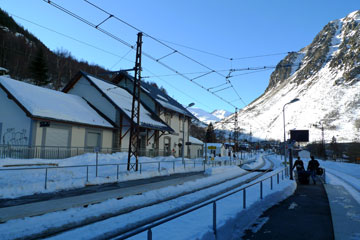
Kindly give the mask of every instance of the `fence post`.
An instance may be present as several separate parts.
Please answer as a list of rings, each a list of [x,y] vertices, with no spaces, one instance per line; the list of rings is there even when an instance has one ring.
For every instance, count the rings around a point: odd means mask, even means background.
[[[243,209],[247,208],[246,207],[246,188],[244,188],[243,191]]]
[[[48,170],[49,169],[45,168],[45,189],[47,189],[47,180],[48,174]]]
[[[216,222],[216,202],[213,202],[213,230],[215,237],[216,240],[217,231]]]
[[[279,173],[277,173],[277,184],[279,184]]]
[[[119,178],[119,164],[117,164],[117,181]],[[140,167],[140,169],[141,169],[141,168]]]
[[[263,199],[263,183],[261,180],[260,185],[260,199]]]
[[[160,160],[158,163],[158,171],[160,174]]]
[[[273,177],[272,175],[270,179],[271,181],[271,191],[273,188]]]
[[[281,171],[282,175],[282,180],[284,180],[284,170]]]
[[[98,153],[96,150],[96,177],[98,177]]]
[[[142,172],[142,163],[138,163],[140,164],[140,175]]]
[[[152,230],[150,229],[148,229],[147,234],[147,240],[152,240]]]
[[[86,167],[86,182],[88,182],[88,164]]]
[[[194,159],[194,169],[196,166],[195,160]]]
[[[186,169],[186,164],[184,160],[184,169]]]

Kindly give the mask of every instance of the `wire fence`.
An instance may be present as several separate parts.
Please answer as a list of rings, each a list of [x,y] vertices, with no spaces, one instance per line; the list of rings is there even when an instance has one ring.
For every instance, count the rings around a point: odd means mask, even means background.
[[[115,164],[104,164],[82,165],[62,166],[22,167],[0,168],[0,172],[3,180],[1,181],[4,188],[27,188],[27,186],[38,192],[42,192],[45,190],[55,190],[72,188],[82,187],[88,184],[94,184],[111,183],[128,180],[129,171],[127,169],[127,163],[117,163]],[[204,171],[209,167],[238,165],[242,164],[244,160],[206,161],[201,159],[189,160],[183,160],[161,161],[139,162],[139,170],[133,174],[139,174],[150,173],[154,176],[154,172],[158,172],[158,175],[179,173],[193,171]]]
[[[87,153],[93,153],[97,152],[99,153],[110,154],[118,152],[128,152],[128,148],[104,148],[82,147],[76,147],[42,146],[35,146],[13,145],[0,145],[0,159],[8,158],[21,159],[31,159],[35,158],[46,159],[63,159],[80,155]],[[170,156],[172,153],[168,151],[156,149],[139,149],[139,155],[149,157],[166,156]],[[202,151],[198,154],[202,155]]]

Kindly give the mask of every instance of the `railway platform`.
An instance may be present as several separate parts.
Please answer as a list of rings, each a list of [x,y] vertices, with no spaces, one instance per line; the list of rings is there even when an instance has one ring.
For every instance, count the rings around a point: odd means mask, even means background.
[[[267,210],[246,233],[243,239],[251,240],[258,239],[298,239],[317,240],[322,239],[327,240],[334,239],[338,240],[349,239],[360,239],[360,205],[347,191],[343,186],[318,183],[315,185],[311,184],[307,185],[298,184],[296,191],[292,196],[278,204]]]

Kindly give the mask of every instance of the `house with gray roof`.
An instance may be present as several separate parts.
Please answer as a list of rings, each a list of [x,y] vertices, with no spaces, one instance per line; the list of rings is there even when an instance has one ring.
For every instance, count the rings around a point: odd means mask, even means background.
[[[189,142],[190,133],[189,135],[191,119],[197,119],[187,109],[163,91],[156,87],[141,80],[141,88],[140,97],[142,102],[155,113],[175,131],[171,133],[161,134],[158,139],[158,146],[165,151],[171,151],[174,156],[178,157],[182,156],[182,150],[183,134],[184,136],[184,142]],[[132,92],[134,79],[127,72],[121,71],[113,78],[112,82]],[[185,145],[184,150],[185,156],[189,158],[189,147]]]
[[[66,93],[77,95],[83,98],[107,120],[112,123],[115,127],[113,143],[113,147],[127,151],[129,145],[131,120],[132,98],[132,94],[126,89],[104,80],[81,71],[68,83],[62,91]],[[159,151],[159,137],[165,134],[172,134],[174,131],[169,125],[160,118],[157,115],[154,111],[141,101],[140,106],[140,150],[153,151]],[[134,122],[136,124],[136,118]]]
[[[33,85],[12,79],[4,76],[0,76],[0,145],[23,146],[31,147],[32,151],[28,151],[29,156],[23,157],[43,157],[47,158],[50,156],[42,156],[43,150],[52,148],[54,152],[54,158],[68,157],[72,155],[71,149],[79,149],[83,152],[87,148],[93,150],[94,147],[105,148],[111,148],[113,139],[112,134],[114,128],[113,124],[103,117],[95,110],[81,97]]]

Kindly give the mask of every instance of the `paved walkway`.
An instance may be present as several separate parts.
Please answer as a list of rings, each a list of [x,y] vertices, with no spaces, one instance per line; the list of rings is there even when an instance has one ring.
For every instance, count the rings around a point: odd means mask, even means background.
[[[317,185],[301,185],[299,184],[294,194],[279,204],[274,206],[266,211],[258,220],[256,224],[251,228],[254,230],[247,230],[243,239],[270,239],[315,240],[329,240],[334,239],[333,225],[329,203],[326,192],[322,184],[318,183]]]
[[[65,191],[59,193],[43,194],[29,196],[16,199],[4,199],[0,201],[0,223],[13,219],[34,216],[66,209],[76,207],[97,203],[113,198],[122,198],[131,195],[140,194],[147,191],[162,188],[168,186],[181,184],[187,181],[191,181],[206,177],[202,172],[198,173],[192,173],[178,174],[167,176],[123,182],[93,186],[73,190]]]

